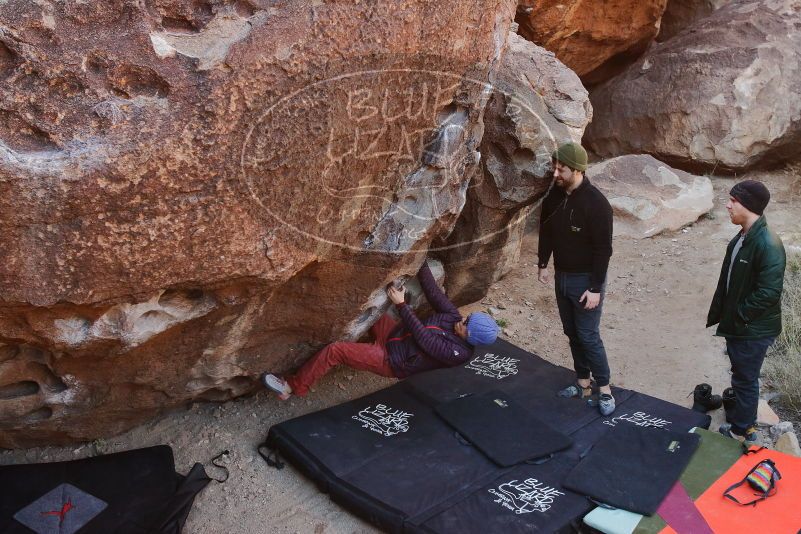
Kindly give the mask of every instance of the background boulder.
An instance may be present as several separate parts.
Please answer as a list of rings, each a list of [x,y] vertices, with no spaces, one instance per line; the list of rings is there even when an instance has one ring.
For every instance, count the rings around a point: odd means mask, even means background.
[[[576,72],[586,84],[596,84],[613,76],[625,65],[637,58],[648,46],[659,31],[660,19],[669,0],[606,0],[602,2],[590,0],[520,0],[516,20],[520,26],[519,33],[527,39],[553,52],[569,68]]]
[[[801,51],[801,0],[739,0],[724,7],[686,29],[668,41],[656,44],[624,73],[593,91],[591,97],[596,117],[587,130],[588,145],[602,157],[633,153],[648,153],[672,165],[684,168],[732,172],[759,166],[767,166],[798,158],[801,141]]]
[[[695,221],[713,208],[714,195],[711,180],[704,176],[695,176],[681,170],[673,169],[649,155],[626,155],[591,165],[585,174],[605,195],[612,206],[614,215],[614,235],[632,237],[638,239],[652,236],[667,230],[677,230]]]

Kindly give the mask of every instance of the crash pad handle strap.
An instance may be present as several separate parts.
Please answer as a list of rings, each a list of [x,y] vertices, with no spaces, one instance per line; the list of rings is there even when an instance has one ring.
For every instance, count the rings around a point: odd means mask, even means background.
[[[209,461],[214,466],[224,471],[225,475],[223,479],[218,479],[213,477],[209,477],[219,483],[223,483],[227,481],[230,475],[230,471],[225,465],[221,465],[217,462],[223,457],[228,455],[229,451],[226,449],[221,452],[216,456]]]
[[[281,459],[277,450],[271,448],[265,443],[263,443],[258,446],[257,450],[260,455],[266,462],[269,466],[280,470],[285,467],[285,463]],[[266,455],[262,449],[266,449],[269,451]]]

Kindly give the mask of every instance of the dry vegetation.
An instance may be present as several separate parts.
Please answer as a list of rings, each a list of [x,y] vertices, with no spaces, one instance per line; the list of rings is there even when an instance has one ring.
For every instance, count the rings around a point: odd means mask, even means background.
[[[784,290],[782,298],[783,328],[782,334],[778,337],[768,356],[765,367],[765,375],[781,393],[781,403],[786,409],[791,410],[794,419],[801,420],[801,254],[794,254],[788,258],[788,263],[785,277]]]

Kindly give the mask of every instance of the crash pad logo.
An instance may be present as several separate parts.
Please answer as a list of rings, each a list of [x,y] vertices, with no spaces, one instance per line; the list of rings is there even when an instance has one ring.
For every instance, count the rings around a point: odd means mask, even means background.
[[[646,427],[665,428],[666,426],[671,424],[671,422],[665,419],[650,415],[644,412],[635,412],[632,414],[625,413],[608,420],[604,420],[603,423],[613,427],[622,421],[642,427]]]
[[[536,512],[546,513],[558,497],[565,494],[533,478],[528,478],[522,481],[514,480],[501,484],[497,489],[492,488],[487,491],[496,497],[494,502],[517,514]]]
[[[19,511],[14,516],[13,518],[38,534],[72,534],[78,531],[107,507],[107,503],[93,496],[70,484],[65,483],[58,486]]]
[[[520,360],[509,357],[505,357],[497,355],[491,353],[487,353],[474,359],[467,364],[465,368],[475,371],[477,375],[498,379],[499,380],[518,373],[517,364]]]
[[[374,408],[369,406],[359,411],[357,415],[352,416],[352,419],[362,423],[362,427],[378,433],[386,437],[389,437],[409,430],[409,419],[413,414],[400,410],[394,410],[383,404],[377,404]]]

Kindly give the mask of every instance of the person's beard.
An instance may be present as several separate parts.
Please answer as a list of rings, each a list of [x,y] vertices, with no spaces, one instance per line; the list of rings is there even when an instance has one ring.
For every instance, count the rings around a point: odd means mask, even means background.
[[[572,180],[572,176],[566,179],[560,176],[555,179],[555,185],[563,189],[567,189],[571,186],[573,182]]]

